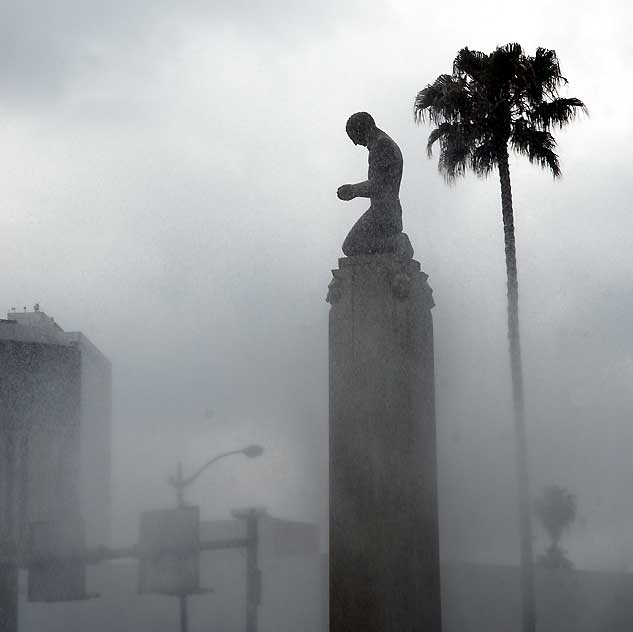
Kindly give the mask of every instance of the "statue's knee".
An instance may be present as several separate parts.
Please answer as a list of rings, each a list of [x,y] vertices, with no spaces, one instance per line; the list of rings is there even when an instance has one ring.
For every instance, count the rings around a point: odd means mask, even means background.
[[[347,256],[354,256],[356,248],[355,247],[355,241],[351,232],[350,232],[345,239],[343,243],[342,248],[343,253]]]

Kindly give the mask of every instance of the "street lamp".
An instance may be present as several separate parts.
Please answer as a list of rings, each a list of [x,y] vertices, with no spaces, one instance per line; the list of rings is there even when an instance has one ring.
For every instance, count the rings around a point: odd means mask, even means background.
[[[177,496],[177,501],[178,507],[184,507],[184,498],[183,493],[184,489],[190,485],[208,468],[213,464],[221,459],[234,454],[242,454],[249,458],[257,458],[263,454],[263,447],[257,444],[253,444],[239,450],[234,450],[222,453],[214,457],[201,466],[196,472],[187,478],[183,478],[182,473],[182,465],[179,461],[178,465],[176,477],[170,477],[169,480],[170,485],[175,488]]]
[[[169,483],[176,490],[177,506],[181,508],[185,507],[183,490],[193,483],[205,470],[218,461],[228,456],[236,454],[242,454],[249,458],[256,458],[262,455],[264,450],[261,445],[253,444],[242,449],[225,452],[217,455],[205,463],[189,477],[183,479],[182,470],[182,462],[178,463],[176,477],[169,477]],[[180,626],[181,632],[187,632],[188,628],[187,595],[182,593],[179,597],[180,605]]]

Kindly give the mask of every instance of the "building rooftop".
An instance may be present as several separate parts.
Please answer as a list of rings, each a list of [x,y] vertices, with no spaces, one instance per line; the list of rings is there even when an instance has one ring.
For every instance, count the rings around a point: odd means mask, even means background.
[[[0,339],[53,344],[70,346],[70,342],[64,335],[63,329],[50,317],[43,312],[38,310],[31,312],[22,312],[12,311],[8,313],[6,320],[0,320]]]
[[[54,318],[49,316],[36,305],[32,311],[25,311],[20,312],[14,309],[8,313],[6,319],[0,319],[0,340],[10,340],[26,342],[40,343],[79,347],[83,351],[98,357],[109,364],[107,357],[81,332],[66,332],[57,323]]]

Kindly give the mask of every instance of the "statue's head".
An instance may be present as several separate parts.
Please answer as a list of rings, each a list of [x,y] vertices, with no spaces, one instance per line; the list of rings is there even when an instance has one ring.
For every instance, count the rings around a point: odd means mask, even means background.
[[[346,132],[354,144],[359,144],[367,147],[370,132],[377,127],[372,116],[366,112],[357,112],[348,119],[346,126]]]

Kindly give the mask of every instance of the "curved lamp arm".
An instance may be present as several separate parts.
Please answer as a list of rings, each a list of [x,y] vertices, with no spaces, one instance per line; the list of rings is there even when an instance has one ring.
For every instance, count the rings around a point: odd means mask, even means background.
[[[261,456],[263,453],[263,448],[258,445],[251,445],[242,449],[225,452],[215,456],[204,464],[195,472],[190,477],[183,479],[180,473],[180,468],[178,478],[170,477],[169,481],[172,486],[178,489],[183,489],[192,483],[209,467],[214,463],[223,458],[235,454],[243,454],[250,458],[255,458]]]
[[[243,450],[233,450],[218,455],[208,461],[203,465],[193,474],[189,477],[181,481],[182,486],[187,486],[195,481],[202,473],[205,470],[217,461],[225,457],[235,454],[239,454],[243,453]]]

